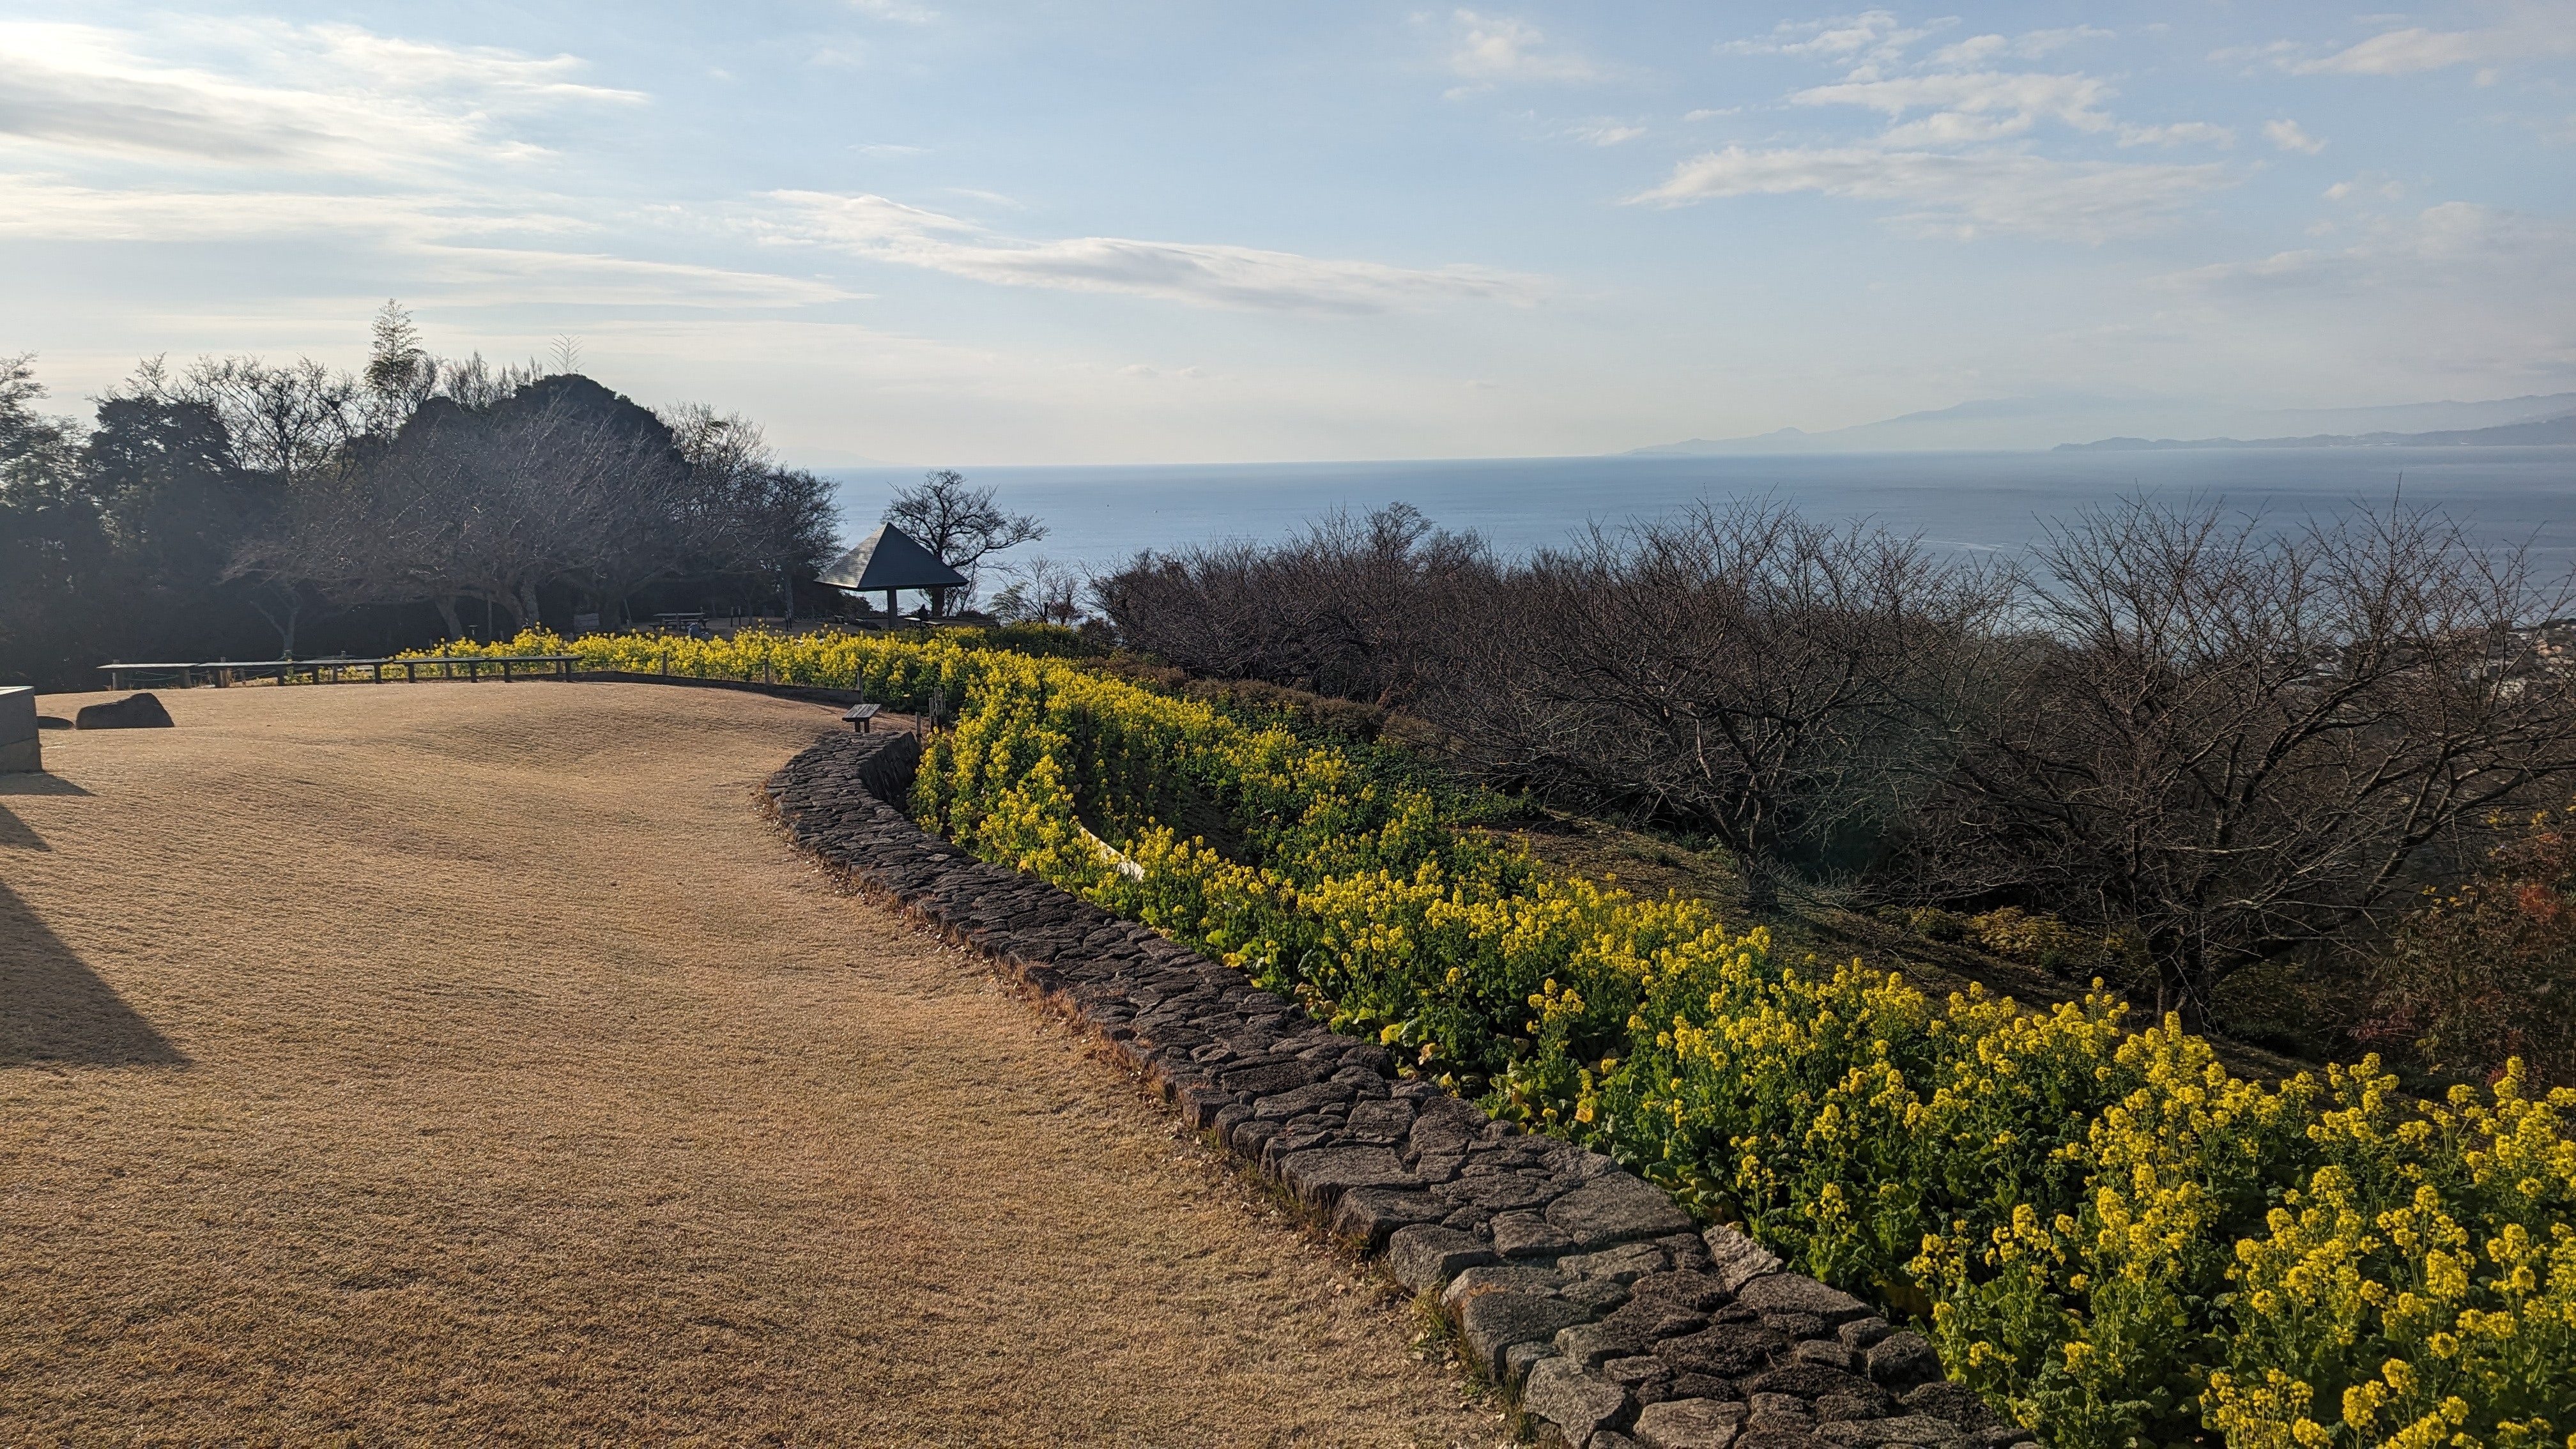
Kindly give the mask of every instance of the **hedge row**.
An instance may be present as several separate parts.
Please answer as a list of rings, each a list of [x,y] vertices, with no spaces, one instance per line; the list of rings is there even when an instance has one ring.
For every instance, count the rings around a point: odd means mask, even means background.
[[[1862,964],[1777,961],[1764,929],[1732,934],[1697,900],[1652,901],[1547,871],[1465,829],[1458,802],[1392,777],[1346,747],[1025,653],[936,642],[807,636],[692,643],[720,662],[758,657],[789,678],[916,704],[937,691],[957,724],[928,750],[913,803],[925,825],[1250,971],[1344,1031],[1372,1033],[1421,1073],[1541,1129],[1611,1152],[1713,1219],[1737,1222],[1800,1270],[1923,1316],[1952,1371],[2057,1445],[2108,1448],[2219,1435],[2243,1447],[2576,1444],[2576,1152],[2564,1124],[2576,1092],[2526,1093],[2520,1071],[2439,1104],[2402,1100],[2373,1058],[2271,1085],[2236,1078],[2172,1019],[2133,1030],[2126,1005],[2100,992],[2042,1014],[1972,991],[1939,1001]],[[646,668],[623,640],[571,645],[603,667]]]

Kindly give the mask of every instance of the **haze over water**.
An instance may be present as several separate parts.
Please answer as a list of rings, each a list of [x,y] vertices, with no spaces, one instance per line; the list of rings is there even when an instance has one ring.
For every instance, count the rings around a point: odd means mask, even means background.
[[[2556,569],[2576,564],[2576,448],[2457,448],[1919,453],[1696,457],[1603,457],[1278,464],[967,468],[971,481],[998,486],[1003,504],[1046,521],[1050,537],[1005,557],[1040,555],[1099,567],[1122,563],[1139,551],[1230,539],[1276,540],[1336,507],[1361,512],[1398,501],[1412,503],[1445,529],[1474,529],[1506,555],[1562,544],[1593,521],[1615,527],[1703,499],[1770,498],[1818,519],[1870,518],[1944,549],[2017,549],[2039,536],[2043,524],[2134,492],[2175,502],[2210,496],[2283,525],[2362,502],[2384,507],[2395,497],[2445,510],[2494,543],[2528,541]],[[837,469],[846,535],[872,528],[892,484],[917,480],[918,468]]]

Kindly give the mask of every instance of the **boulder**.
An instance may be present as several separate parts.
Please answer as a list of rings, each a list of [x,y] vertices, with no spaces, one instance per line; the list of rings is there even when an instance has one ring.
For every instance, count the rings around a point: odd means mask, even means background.
[[[76,713],[75,726],[80,730],[172,727],[174,723],[166,710],[153,694],[146,692],[131,695],[121,700],[85,706]]]

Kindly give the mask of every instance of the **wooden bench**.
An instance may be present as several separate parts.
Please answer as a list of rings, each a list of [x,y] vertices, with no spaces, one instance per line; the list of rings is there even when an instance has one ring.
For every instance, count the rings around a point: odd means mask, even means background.
[[[882,710],[882,706],[874,703],[862,703],[845,710],[841,717],[853,724],[854,732],[869,733],[873,731],[874,720]]]

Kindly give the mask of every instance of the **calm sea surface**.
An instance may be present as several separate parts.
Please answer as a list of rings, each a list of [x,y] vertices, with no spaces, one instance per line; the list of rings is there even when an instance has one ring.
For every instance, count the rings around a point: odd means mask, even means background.
[[[2206,496],[2281,523],[2395,497],[2446,510],[2492,541],[2530,541],[2559,568],[2576,565],[2576,447],[2530,448],[2207,450],[2107,453],[1941,453],[1691,458],[1622,457],[1297,464],[993,467],[968,470],[972,482],[997,486],[1006,506],[1038,515],[1051,529],[1047,540],[1017,551],[1097,566],[1123,562],[1138,551],[1224,539],[1274,540],[1334,507],[1363,511],[1396,501],[1412,503],[1442,527],[1475,530],[1506,554],[1559,544],[1592,521],[1617,525],[1702,499],[1767,498],[1819,519],[1869,518],[1947,549],[2016,549],[2036,536],[2042,523],[2133,492],[2179,501]],[[918,480],[917,469],[837,469],[847,535],[872,527],[892,486]]]

